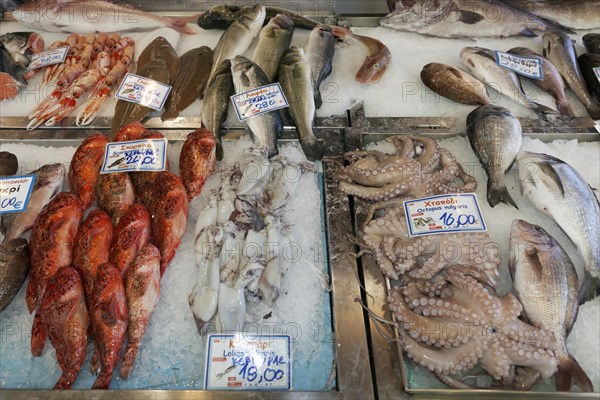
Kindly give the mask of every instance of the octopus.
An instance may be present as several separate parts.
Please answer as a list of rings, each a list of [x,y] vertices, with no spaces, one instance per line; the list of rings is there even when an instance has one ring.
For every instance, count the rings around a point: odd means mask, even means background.
[[[337,176],[340,180],[340,189],[347,194],[380,203],[373,206],[369,214],[369,221],[376,209],[399,203],[397,199],[422,198],[441,194],[474,192],[478,186],[474,177],[466,173],[463,168],[449,151],[439,147],[436,141],[430,138],[411,136],[394,136],[386,139],[396,147],[396,154],[386,154],[379,151],[356,151],[345,153],[345,159],[350,164],[340,169]]]
[[[399,207],[389,207],[382,216],[369,222],[363,230],[362,239],[366,247],[373,255],[383,273],[389,278],[395,280],[402,278],[406,280],[432,280],[442,271],[456,264],[472,266],[473,274],[479,274],[488,286],[495,286],[501,259],[501,250],[496,243],[492,242],[487,234],[482,232],[467,232],[442,235],[429,235],[417,237],[410,237],[403,208]]]
[[[553,333],[532,326],[519,319],[523,309],[517,298],[510,293],[499,298],[493,290],[473,276],[469,266],[456,266],[445,269],[437,281],[411,281],[403,287],[392,288],[386,301],[396,321],[403,350],[409,358],[434,373],[445,383],[460,385],[461,381],[452,377],[464,373],[478,364],[495,380],[509,385],[515,377],[515,366],[534,368],[545,378],[551,377],[557,370],[557,360],[555,354],[557,343]]]

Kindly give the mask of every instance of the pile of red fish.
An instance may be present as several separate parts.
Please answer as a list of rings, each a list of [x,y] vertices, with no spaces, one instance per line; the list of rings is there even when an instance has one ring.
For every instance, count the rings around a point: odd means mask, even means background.
[[[159,297],[161,277],[174,256],[186,228],[188,213],[188,199],[198,194],[207,177],[215,168],[215,142],[213,134],[203,129],[190,134],[181,153],[180,170],[183,180],[169,171],[100,174],[108,140],[103,134],[96,134],[83,141],[74,155],[69,170],[70,193],[61,193],[46,206],[38,218],[31,234],[31,275],[26,297],[29,312],[36,311],[32,331],[31,349],[34,356],[40,356],[48,336],[56,350],[57,360],[63,372],[55,388],[68,390],[74,382],[85,358],[88,335],[96,344],[91,363],[92,372],[100,372],[93,389],[107,389],[120,356],[123,340],[128,337],[120,372],[123,379],[129,376],[141,341]],[[159,132],[148,131],[138,122],[122,127],[114,141],[121,141],[163,137]],[[84,220],[84,213],[95,201],[98,208],[91,211]]]

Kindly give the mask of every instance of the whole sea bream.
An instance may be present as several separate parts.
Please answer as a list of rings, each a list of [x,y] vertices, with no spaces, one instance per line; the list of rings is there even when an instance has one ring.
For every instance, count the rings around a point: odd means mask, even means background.
[[[541,60],[542,73],[543,75],[542,79],[530,79],[530,81],[543,90],[549,93],[554,97],[558,111],[563,115],[571,117],[574,117],[575,115],[566,97],[565,90],[565,85],[560,73],[550,61],[540,55],[529,49],[524,47],[517,47],[509,50],[508,52],[519,56],[537,58]]]
[[[280,68],[279,77],[279,81],[282,87],[284,93],[290,105],[290,113],[294,121],[300,142],[304,153],[308,160],[313,161],[322,159],[325,151],[313,132],[313,124],[316,113],[316,109],[314,101],[314,94],[312,90],[310,69],[302,48],[292,46],[284,57]]]
[[[565,162],[550,155],[526,152],[518,157],[519,177],[522,194],[527,198],[541,211],[551,216],[576,246],[583,259],[587,273],[584,278],[580,292],[580,300],[584,302],[600,294],[600,227],[600,205],[594,192],[577,171]]]
[[[223,60],[231,59],[246,52],[250,47],[252,43],[259,33],[265,20],[266,12],[264,7],[257,4],[243,12],[241,16],[224,32],[214,50],[213,63],[210,77],[213,77],[217,68]]]
[[[29,268],[29,247],[26,239],[15,239],[2,242],[0,245],[0,312],[10,304],[25,282]]]
[[[514,162],[522,144],[522,130],[519,121],[508,109],[492,105],[488,105],[477,108],[467,116],[467,132],[471,146],[485,170],[488,177],[487,192],[487,200],[491,207],[495,207],[500,201],[518,208],[508,191],[503,179],[504,174],[508,171]]]
[[[282,58],[290,46],[294,30],[294,24],[291,18],[283,14],[278,14],[265,25],[261,30],[258,37],[258,41],[252,59],[264,72],[270,82],[274,81],[277,75]]]
[[[281,117],[278,112],[267,112],[247,119],[247,124],[256,140],[257,144],[267,149],[269,157],[276,155],[278,153],[277,146],[277,140],[281,135],[283,128]],[[261,87],[270,83],[263,71],[253,62],[242,56],[236,56],[232,61],[231,69],[235,90],[237,94],[247,92]]]
[[[519,10],[496,0],[477,1],[467,0],[419,0],[407,7],[397,7],[395,11],[380,20],[381,26],[408,32],[413,32],[431,36],[451,38],[492,37],[527,36],[535,36],[534,31],[545,31],[549,29],[562,29],[567,31],[571,30],[553,21],[540,18],[528,12]]]
[[[17,239],[33,227],[36,220],[44,207],[61,191],[65,174],[65,170],[62,164],[57,163],[53,164],[47,164],[32,173],[37,177],[33,186],[28,206],[24,212],[12,214],[4,215],[1,220],[2,230],[5,234],[5,240]]]
[[[577,63],[577,56],[572,39],[567,35],[561,32],[551,31],[543,34],[543,55],[554,64],[562,76],[568,86],[582,103],[586,109],[591,118],[595,120],[600,119],[600,104],[590,94],[583,79],[581,72]]]
[[[555,377],[557,391],[570,391],[573,382],[584,391],[593,391],[592,382],[574,358],[570,355],[566,345],[566,339],[576,319],[578,308],[578,280],[574,265],[559,243],[541,227],[522,220],[514,220],[512,226],[510,240],[510,257],[509,266],[515,289],[522,304],[527,319],[535,326],[555,334],[557,345],[555,352],[558,362],[558,370]]]

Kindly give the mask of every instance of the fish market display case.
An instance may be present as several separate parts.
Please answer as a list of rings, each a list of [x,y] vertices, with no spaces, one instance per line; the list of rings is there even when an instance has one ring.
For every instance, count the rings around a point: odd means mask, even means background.
[[[32,390],[30,386],[39,387],[36,382],[24,380],[15,387],[6,385],[6,378],[0,384],[0,398],[17,398],[126,399],[137,397],[161,399],[233,398],[298,399],[412,399],[521,398],[544,399],[598,398],[598,393],[556,393],[547,386],[527,393],[504,390],[457,390],[434,384],[427,371],[412,364],[403,354],[397,342],[398,332],[376,322],[360,304],[365,305],[378,316],[391,320],[386,304],[388,291],[393,283],[387,280],[371,256],[354,257],[361,248],[353,241],[360,231],[366,216],[367,202],[350,197],[339,190],[337,172],[344,153],[375,145],[389,136],[411,134],[447,141],[454,150],[467,145],[464,118],[446,113],[442,116],[392,117],[367,115],[364,111],[377,113],[374,106],[357,104],[337,116],[316,118],[316,134],[326,147],[326,155],[319,168],[317,183],[321,196],[322,253],[322,272],[331,285],[323,296],[322,332],[316,334],[322,354],[315,357],[314,375],[320,375],[319,385],[303,382],[293,386],[290,391],[204,391],[200,377],[183,377],[161,370],[161,359],[157,359],[154,373],[169,375],[169,380],[153,385],[153,375],[148,375],[145,387],[134,392],[122,387],[107,391],[94,391],[79,389],[58,393],[51,390]],[[0,111],[0,146],[26,144],[44,147],[51,150],[76,146],[92,133],[109,131],[112,120],[110,116],[100,116],[91,127],[76,128],[74,118],[66,118],[60,126],[26,131],[27,119],[21,116],[7,115]],[[591,118],[581,116],[556,123],[546,123],[526,117],[520,117],[524,137],[546,143],[558,140],[576,140],[580,142],[600,142],[600,135]],[[305,15],[330,22],[334,19],[334,10],[340,14],[338,22],[349,26],[364,27],[376,26],[379,16],[362,15],[370,12],[364,1],[338,0],[334,6],[333,1],[313,2],[304,1],[284,2],[286,7],[299,11],[310,10]],[[199,117],[185,116],[168,123],[154,116],[144,121],[145,128],[161,131],[174,149],[181,145],[188,133],[200,127]],[[226,144],[247,139],[250,133],[242,126],[233,125],[224,131]],[[145,8],[170,15],[174,6],[164,2],[142,2]],[[295,127],[285,126],[279,145],[297,144]],[[223,2],[187,1],[189,15]],[[5,335],[15,335],[5,323],[0,329],[0,340]],[[20,327],[21,340],[29,341],[28,326]],[[6,355],[0,354],[0,369],[11,368],[4,361]],[[311,380],[301,372],[302,366],[292,374]],[[198,351],[204,354],[206,345],[203,341]],[[203,370],[203,359],[196,361],[198,368]],[[382,8],[379,4],[373,13],[380,13]],[[171,362],[172,369],[179,369],[175,362]],[[17,356],[31,357],[28,352]],[[477,176],[481,188],[483,180]],[[395,73],[392,67],[387,74]]]

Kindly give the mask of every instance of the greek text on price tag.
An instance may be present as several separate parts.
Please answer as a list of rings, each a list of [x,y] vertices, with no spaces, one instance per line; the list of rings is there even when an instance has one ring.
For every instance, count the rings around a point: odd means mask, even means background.
[[[598,79],[599,82],[600,80],[600,67],[597,67],[593,68],[595,74],[597,79]]]
[[[423,235],[467,231],[487,231],[475,194],[470,193],[468,194],[455,194],[443,195],[414,200],[410,200],[403,202],[409,229],[409,234],[411,237]]]
[[[156,110],[161,110],[172,88],[172,87],[163,83],[144,77],[139,76],[134,74],[128,73],[121,83],[115,95],[119,99],[141,105]]]
[[[104,162],[101,170],[101,174],[134,171],[164,171],[165,167],[167,150],[167,139],[147,139],[124,142],[107,143]]]
[[[284,108],[289,106],[288,102],[283,93],[279,83],[274,83],[250,91],[235,95],[231,97],[239,120],[243,121],[254,116],[279,109]]]
[[[208,344],[205,385],[206,390],[291,390],[291,380],[290,335],[249,335],[242,333],[235,334],[217,334],[208,336]]]
[[[31,61],[28,67],[29,70],[32,70],[51,65],[62,63],[64,62],[68,54],[69,46],[65,46],[33,54],[31,57]]]
[[[498,65],[511,70],[521,75],[534,79],[543,79],[543,73],[541,61],[540,57],[523,57],[503,52],[496,51],[496,60]]]
[[[26,210],[35,180],[35,175],[27,175],[25,176],[0,178],[0,215],[5,214],[22,212]]]

